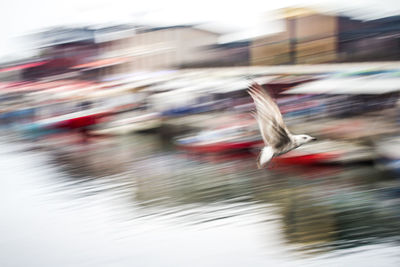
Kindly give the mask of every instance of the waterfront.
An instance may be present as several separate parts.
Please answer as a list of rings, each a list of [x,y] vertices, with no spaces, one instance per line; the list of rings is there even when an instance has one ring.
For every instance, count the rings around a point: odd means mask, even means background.
[[[394,2],[342,3],[336,0],[325,3],[267,2],[195,2],[187,4],[176,1],[68,1],[63,5],[22,0],[15,4],[6,3],[0,55],[0,267],[53,267],[202,266],[400,266],[400,140],[399,136],[400,80],[400,10]],[[257,169],[269,156],[274,156],[263,169]]]

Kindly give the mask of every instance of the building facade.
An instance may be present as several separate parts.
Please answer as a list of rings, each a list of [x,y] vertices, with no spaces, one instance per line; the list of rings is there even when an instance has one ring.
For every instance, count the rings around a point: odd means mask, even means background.
[[[400,16],[388,17],[374,20],[364,21],[352,19],[348,17],[329,14],[323,14],[307,9],[297,9],[286,9],[284,12],[284,19],[285,30],[279,33],[258,38],[252,41],[250,49],[250,65],[259,65],[298,64],[328,63],[333,62],[374,61],[400,60]]]
[[[173,27],[156,28],[140,31],[132,39],[130,45],[133,57],[131,64],[131,70],[143,70],[166,69],[181,68],[201,61],[210,56],[204,48],[218,43],[219,34],[203,30],[188,26],[175,26]]]
[[[268,36],[257,38],[253,41],[250,50],[251,65],[266,65],[289,64],[296,64],[319,63],[332,62],[336,61],[337,41],[337,21],[335,16],[325,14],[321,14],[311,10],[305,9],[284,9],[284,19],[285,31]]]

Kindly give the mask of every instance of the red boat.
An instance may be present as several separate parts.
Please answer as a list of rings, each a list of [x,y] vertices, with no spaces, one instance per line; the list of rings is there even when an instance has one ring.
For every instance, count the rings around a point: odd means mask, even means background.
[[[327,140],[305,145],[273,159],[273,162],[292,165],[333,164],[342,164],[362,162],[369,162],[373,158],[373,154],[370,148],[347,142],[343,142]]]
[[[261,137],[257,134],[245,127],[239,126],[235,126],[216,130],[200,132],[198,135],[181,138],[178,138],[175,142],[178,148],[187,150],[195,152],[206,153],[225,152],[229,152],[235,150],[241,150],[250,149],[257,146],[263,144]]]
[[[295,164],[305,165],[309,164],[310,165],[317,164],[332,163],[336,161],[340,158],[340,154],[339,153],[331,152],[324,152],[309,154],[298,154],[289,152],[285,155],[280,156],[273,159],[274,162],[279,163],[292,165],[291,164],[297,165]]]
[[[258,145],[263,143],[262,140],[260,141],[248,141],[226,142],[219,142],[208,144],[196,144],[182,145],[178,145],[179,148],[191,151],[204,153],[223,152],[225,151],[240,150],[250,149]]]
[[[102,110],[103,111],[93,109],[93,110],[80,111],[78,112],[68,114],[41,120],[36,122],[37,126],[40,128],[75,129],[79,129],[85,127],[91,126],[96,124],[103,120],[105,117],[111,114],[110,112]]]

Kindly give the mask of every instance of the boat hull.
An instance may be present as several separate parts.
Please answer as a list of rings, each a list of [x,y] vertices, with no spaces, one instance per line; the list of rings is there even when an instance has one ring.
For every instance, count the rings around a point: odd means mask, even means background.
[[[301,155],[296,155],[280,156],[273,159],[273,161],[279,163],[283,164],[296,165],[298,164],[301,165],[326,164],[333,163],[337,162],[340,156],[335,153],[331,153],[327,152],[329,153],[320,153]]]
[[[186,150],[194,152],[207,153],[226,152],[234,150],[244,150],[253,148],[263,143],[262,141],[246,141],[244,142],[222,142],[207,144],[179,144],[176,146],[180,149]]]
[[[153,130],[158,128],[161,127],[161,120],[148,120],[150,121],[145,121],[132,123],[130,124],[112,127],[101,129],[100,129],[92,131],[96,134],[118,135],[123,135],[132,133],[136,132],[147,131]]]

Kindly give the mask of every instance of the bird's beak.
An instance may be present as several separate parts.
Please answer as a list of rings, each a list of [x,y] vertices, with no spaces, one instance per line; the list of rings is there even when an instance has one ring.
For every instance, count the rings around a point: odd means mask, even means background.
[[[316,141],[318,139],[314,137],[310,140],[312,141]]]

